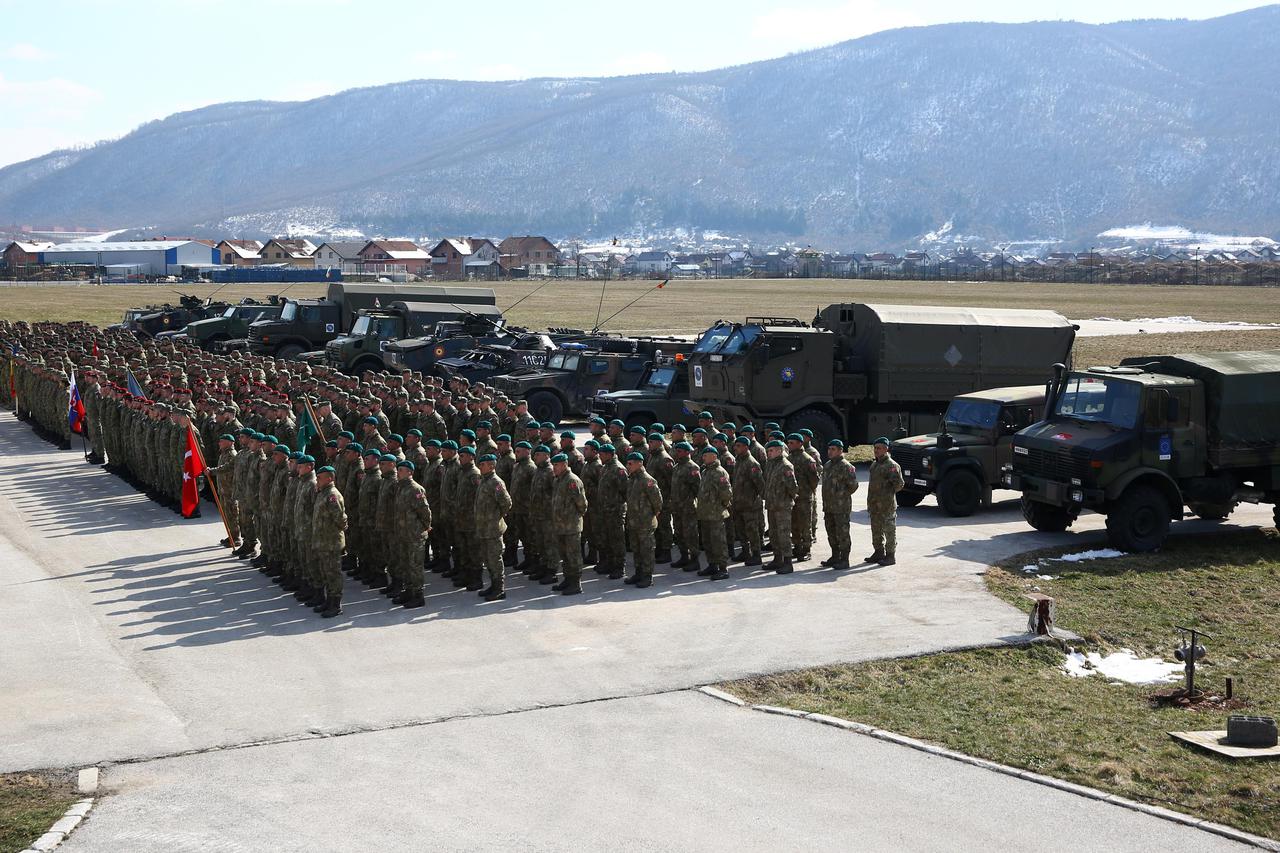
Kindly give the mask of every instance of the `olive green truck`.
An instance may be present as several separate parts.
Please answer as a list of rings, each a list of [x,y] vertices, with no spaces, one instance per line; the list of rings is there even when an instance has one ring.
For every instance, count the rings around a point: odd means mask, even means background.
[[[1276,504],[1280,497],[1280,352],[1274,351],[1169,355],[1124,359],[1119,367],[1098,367],[1071,372],[1060,366],[1049,388],[1044,419],[1014,436],[1012,461],[1005,474],[1005,486],[1021,491],[1023,515],[1036,530],[1065,531],[1085,508],[1105,514],[1108,537],[1117,549],[1140,552],[1154,550],[1165,541],[1172,521],[1183,518],[1186,510],[1204,519],[1225,519],[1240,502]]]

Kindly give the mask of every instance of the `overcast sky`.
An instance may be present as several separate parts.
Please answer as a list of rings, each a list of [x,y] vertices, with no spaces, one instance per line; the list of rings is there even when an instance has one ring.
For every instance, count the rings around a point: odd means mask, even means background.
[[[85,0],[0,0],[0,166],[60,148],[120,136],[146,121],[216,102],[257,99],[301,100],[356,87],[419,78],[493,80],[547,76],[602,76],[678,70],[702,70],[777,56],[895,28],[969,20],[1012,22],[1067,19],[1095,23],[1141,18],[1206,18],[1257,7],[1260,0],[964,0],[958,3],[929,0],[684,0],[656,0],[624,5],[593,0],[563,0],[442,3],[429,0]]]

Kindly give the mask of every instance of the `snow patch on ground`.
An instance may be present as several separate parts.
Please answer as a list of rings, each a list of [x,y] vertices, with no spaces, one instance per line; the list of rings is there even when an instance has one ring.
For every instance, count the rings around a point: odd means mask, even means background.
[[[1058,556],[1050,559],[1055,561],[1070,562],[1078,562],[1127,556],[1126,553],[1115,549],[1106,548],[1104,549],[1098,549]]]
[[[1083,653],[1071,648],[1066,656],[1062,671],[1070,677],[1086,677],[1097,674],[1112,680],[1133,684],[1149,684],[1174,680],[1180,677],[1183,670],[1182,664],[1167,662],[1159,658],[1139,658],[1131,649],[1123,649],[1104,656],[1096,652]]]
[[[1183,226],[1168,226],[1145,223],[1141,225],[1113,228],[1099,234],[1098,238],[1134,241],[1157,241],[1173,248],[1196,248],[1202,251],[1227,250],[1234,248],[1275,246],[1277,241],[1261,236],[1236,236],[1194,231]]]
[[[1073,321],[1079,328],[1078,335],[1082,337],[1094,337],[1122,335],[1176,333],[1200,331],[1223,331],[1250,330],[1274,328],[1279,324],[1261,324],[1242,321],[1203,321],[1186,315],[1165,317],[1125,320],[1107,317],[1100,317]]]

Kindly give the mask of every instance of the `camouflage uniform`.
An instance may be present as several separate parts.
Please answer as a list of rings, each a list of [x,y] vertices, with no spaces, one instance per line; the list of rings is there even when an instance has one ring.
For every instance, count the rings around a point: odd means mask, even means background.
[[[744,543],[743,558],[748,565],[760,565],[764,528],[763,495],[765,488],[765,478],[761,466],[749,451],[737,459],[731,474],[731,481],[733,492],[733,513],[737,522],[736,527]]]
[[[788,459],[792,466],[797,487],[790,531],[793,552],[792,556],[797,559],[806,559],[810,553],[812,542],[813,504],[817,488],[819,484],[818,467],[811,456],[802,447],[790,453]]]
[[[439,511],[436,515],[435,531],[438,535],[433,546],[437,551],[438,561],[437,569],[447,577],[452,577],[459,568],[453,561],[455,539],[453,519],[457,511],[457,506],[453,499],[453,489],[459,467],[457,456],[446,457],[442,454],[436,473],[439,484]]]
[[[235,490],[242,542],[241,553],[247,555],[252,553],[258,544],[259,482],[263,454],[255,447],[240,453],[238,459],[239,465],[235,479]]]
[[[512,503],[510,512],[511,524],[516,540],[524,546],[523,560],[519,567],[523,571],[530,570],[539,565],[538,540],[537,535],[532,526],[532,487],[537,468],[532,459],[526,456],[522,459],[517,459],[513,468],[509,493]]]
[[[662,510],[663,503],[660,487],[649,473],[642,468],[634,473],[628,473],[628,485],[626,503],[626,525],[635,567],[634,582],[638,586],[650,586],[654,569],[655,532],[658,517]]]
[[[707,554],[708,568],[698,573],[716,577],[726,577],[729,558],[726,536],[725,521],[729,516],[729,511],[733,503],[733,493],[729,475],[720,464],[718,457],[708,454],[704,458],[708,460],[702,469],[695,506],[702,545]]]
[[[658,517],[655,535],[655,562],[660,564],[670,562],[673,539],[672,514],[670,507],[670,497],[672,482],[672,473],[676,463],[661,444],[654,450],[650,450],[645,464],[646,470],[658,484],[663,498],[664,506]]]
[[[843,567],[847,566],[851,546],[849,524],[849,517],[852,510],[852,496],[859,487],[855,469],[842,455],[827,461],[824,467],[821,488],[824,522],[827,539],[831,549],[831,559],[823,564]]]
[[[314,564],[318,584],[323,590],[327,605],[334,606],[341,600],[343,588],[343,576],[341,568],[341,560],[345,545],[345,534],[348,524],[343,498],[335,486],[331,483],[317,491],[312,502],[312,509],[307,524],[310,534],[308,549]]]
[[[786,456],[771,460],[767,474],[764,497],[769,523],[773,556],[770,567],[777,568],[784,563],[789,562],[792,556],[791,525],[798,488],[794,466]]]
[[[365,468],[359,473],[356,503],[354,510],[356,540],[352,545],[358,556],[357,570],[361,579],[370,584],[380,585],[382,564],[381,558],[381,548],[376,535],[376,521],[383,478],[382,472],[376,464]]]
[[[554,490],[554,474],[550,463],[545,460],[535,464],[536,470],[531,485],[529,522],[532,534],[538,541],[537,551],[539,558],[538,568],[531,576],[541,580],[546,577],[550,584],[560,570],[558,548],[553,525],[549,523],[545,516],[547,509],[551,507]]]
[[[674,525],[675,542],[681,555],[674,567],[692,570],[698,567],[700,548],[699,528],[695,505],[700,484],[701,470],[691,457],[675,463],[671,476],[670,499],[670,512]]]
[[[585,460],[579,476],[583,483],[588,505],[587,515],[584,519],[583,538],[587,553],[586,564],[598,564],[600,551],[599,545],[600,505],[598,496],[600,475],[603,468],[597,455],[590,458]]]
[[[234,446],[219,451],[217,466],[206,468],[206,473],[214,475],[223,514],[226,521],[232,543],[237,543],[240,539],[240,531],[237,492],[237,475],[242,467],[237,461],[241,455]]]
[[[314,470],[297,478],[297,483],[291,530],[300,578],[312,592],[317,592],[323,586],[320,575],[314,562],[311,547],[312,532],[311,523],[316,494]]]
[[[460,510],[453,516],[453,526],[455,541],[453,550],[455,566],[459,568],[454,578],[454,586],[463,586],[472,591],[477,591],[482,587],[481,576],[482,571],[475,535],[475,519],[469,509],[474,507],[476,492],[481,476],[470,454],[462,454],[454,480],[452,499],[454,506]]]
[[[506,516],[512,509],[513,501],[503,480],[494,471],[482,476],[476,488],[473,510],[474,532],[483,567],[489,573],[490,587],[484,591],[487,597],[495,597],[505,593],[505,574],[503,556],[503,535],[507,532]]]
[[[616,580],[621,578],[624,570],[626,546],[624,519],[628,503],[629,487],[628,472],[615,458],[609,464],[602,461],[597,490],[599,509],[597,533],[597,545],[599,553],[598,571]]]
[[[563,564],[564,582],[561,589],[567,594],[580,589],[580,581],[583,562],[581,547],[581,538],[584,516],[588,509],[588,502],[582,480],[567,468],[563,474],[553,475],[552,522],[559,561]]]
[[[432,524],[432,515],[424,488],[411,477],[402,480],[397,479],[393,486],[393,510],[394,514],[393,551],[390,563],[390,575],[407,599],[421,595],[423,588],[424,543]]]
[[[904,481],[901,468],[891,455],[887,454],[882,458],[874,460],[870,466],[868,492],[868,511],[870,516],[872,541],[874,552],[873,557],[893,559],[896,551],[896,493],[904,487]]]

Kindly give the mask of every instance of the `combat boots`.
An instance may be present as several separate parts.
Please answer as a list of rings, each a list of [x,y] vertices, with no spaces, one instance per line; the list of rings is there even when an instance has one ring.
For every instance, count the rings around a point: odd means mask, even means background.
[[[709,561],[706,567],[698,570],[696,574],[703,577],[710,577],[714,575],[717,569],[716,564]]]
[[[562,595],[568,596],[582,594],[582,589],[579,581],[566,581],[561,586],[560,591]]]
[[[324,608],[320,613],[321,618],[332,618],[337,616],[342,613],[340,596],[330,596],[325,599],[325,604]]]
[[[400,602],[403,607],[407,609],[412,609],[425,606],[425,598],[423,592],[419,590],[417,592],[404,596],[404,600]]]
[[[380,588],[380,592],[386,595],[390,598],[393,598],[403,590],[403,586],[400,580],[396,579],[392,579],[386,586]]]
[[[778,574],[789,574],[794,572],[794,568],[791,559],[788,558],[781,561],[779,565],[773,570]]]
[[[886,554],[877,561],[880,566],[890,566],[896,564],[896,560],[894,554]]]
[[[885,558],[885,554],[881,550],[876,550],[862,561],[865,563],[878,563]]]
[[[355,576],[357,569],[357,564],[356,557],[350,553],[342,556],[341,566],[344,573],[350,576]]]
[[[662,565],[669,564],[671,561],[670,548],[662,549],[656,548],[654,557],[656,565]]]
[[[709,576],[711,580],[716,581],[728,579],[730,574],[726,566],[718,565],[713,566],[714,570]]]
[[[689,552],[685,549],[681,549],[679,558],[671,563],[672,568],[678,568],[682,569],[688,566],[690,562],[690,557]]]

